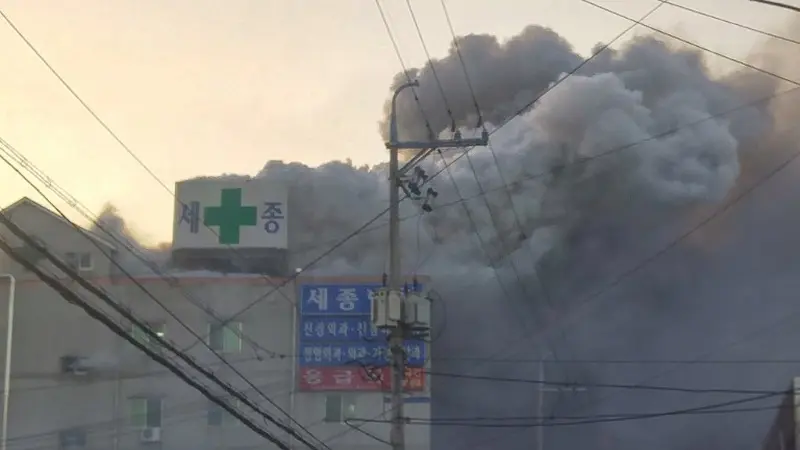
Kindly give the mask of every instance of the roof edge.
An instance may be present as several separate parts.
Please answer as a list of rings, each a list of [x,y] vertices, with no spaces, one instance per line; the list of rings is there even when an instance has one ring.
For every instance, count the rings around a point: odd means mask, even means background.
[[[97,242],[102,244],[112,250],[117,250],[117,246],[99,235],[97,233],[87,229],[65,218],[46,207],[26,196],[22,197],[7,207],[2,209],[2,212],[10,211],[25,204],[30,205],[41,211],[65,225],[69,225],[71,227],[78,227],[84,232],[86,236]]]

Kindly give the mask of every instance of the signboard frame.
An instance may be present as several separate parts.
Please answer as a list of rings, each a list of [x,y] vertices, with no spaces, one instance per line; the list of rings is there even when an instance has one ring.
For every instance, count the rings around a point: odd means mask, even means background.
[[[242,248],[255,249],[286,249],[288,245],[288,189],[283,185],[262,179],[194,179],[176,183],[175,194],[175,206],[173,220],[173,250],[190,249]]]
[[[383,286],[380,282],[356,282],[320,280],[297,280],[297,293],[295,345],[297,355],[295,381],[298,392],[383,392],[363,377],[351,383],[335,383],[333,373],[339,373],[341,379],[348,378],[341,373],[357,371],[361,374],[368,366],[380,372],[390,370],[388,332],[376,329],[371,322],[371,295]],[[407,340],[406,345],[409,355],[408,361],[409,370],[416,371],[423,378],[413,390],[417,393],[426,392],[428,381],[425,369],[428,365],[429,345],[423,340]],[[316,386],[311,386],[304,378],[311,371],[321,378]],[[425,287],[417,284],[416,289],[421,292]]]

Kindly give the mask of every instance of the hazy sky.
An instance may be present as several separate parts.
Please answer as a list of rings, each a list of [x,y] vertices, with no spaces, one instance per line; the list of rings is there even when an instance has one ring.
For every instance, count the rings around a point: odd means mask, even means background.
[[[332,159],[350,158],[357,163],[376,163],[386,158],[377,127],[390,80],[400,68],[373,0],[59,0],[5,0],[0,7],[79,94],[164,183],[171,187],[175,181],[198,175],[229,173],[256,174],[269,159],[295,160],[314,166]],[[0,135],[89,208],[98,213],[104,203],[111,200],[147,243],[170,239],[173,198],[102,129],[4,22],[0,22],[0,41],[5,57],[0,77]],[[585,55],[595,43],[611,39],[628,25],[625,21],[574,0],[449,0],[448,5],[457,34],[491,33],[507,39],[530,23],[553,27]],[[744,58],[759,38],[757,34],[697,16],[666,5],[647,22],[734,57]],[[793,13],[741,0],[681,0],[681,4],[757,28],[777,30]],[[408,66],[423,64],[424,55],[403,0],[382,0]],[[433,56],[444,55],[451,38],[438,0],[414,0],[413,4]],[[26,195],[42,200],[6,165],[0,165],[0,207]],[[596,0],[603,5],[631,16],[640,16],[655,4],[652,0]]]

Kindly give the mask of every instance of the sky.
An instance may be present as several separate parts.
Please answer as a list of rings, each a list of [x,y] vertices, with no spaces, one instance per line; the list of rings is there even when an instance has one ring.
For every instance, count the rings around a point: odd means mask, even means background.
[[[83,0],[76,2],[33,0],[6,0],[0,8],[80,96],[158,178],[154,178],[101,127],[4,21],[0,23],[0,41],[6,58],[0,76],[0,135],[78,200],[97,213],[109,201],[117,207],[140,240],[151,244],[171,240],[173,197],[161,183],[171,189],[176,181],[201,175],[232,173],[255,175],[268,160],[298,161],[313,166],[335,159],[350,159],[357,164],[376,164],[388,158],[377,128],[390,82],[401,67],[373,0],[213,0]],[[586,56],[594,44],[612,39],[628,26],[627,22],[576,0],[450,0],[447,5],[457,34],[490,33],[504,40],[531,24],[552,27]],[[732,57],[744,59],[761,38],[758,34],[665,5],[645,22]],[[777,31],[795,13],[742,0],[679,0],[680,4],[758,29]],[[381,0],[407,67],[420,66],[426,60],[404,0]],[[439,1],[411,0],[432,57],[444,56],[452,39]],[[43,200],[6,165],[0,165],[0,206],[8,205],[23,196]],[[655,5],[653,0],[596,0],[600,4],[637,19]],[[732,68],[731,63],[711,57],[710,65],[721,72]]]

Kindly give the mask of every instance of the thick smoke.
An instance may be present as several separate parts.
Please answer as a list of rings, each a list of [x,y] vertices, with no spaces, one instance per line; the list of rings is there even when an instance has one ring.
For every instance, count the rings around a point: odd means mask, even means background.
[[[162,244],[156,247],[150,247],[140,244],[135,232],[130,229],[125,220],[114,205],[106,204],[96,219],[95,223],[90,227],[90,231],[107,239],[118,246],[119,250],[116,256],[118,262],[126,270],[133,274],[150,274],[154,272],[159,273],[168,270],[169,256],[170,249],[168,244]]]
[[[773,101],[755,102],[788,88],[771,77],[748,70],[720,77],[710,75],[703,54],[651,37],[637,38],[615,51],[607,51],[494,134],[492,141],[503,176],[513,186],[487,195],[489,208],[480,199],[468,202],[472,217],[489,248],[490,260],[504,254],[498,274],[506,286],[520,286],[510,293],[510,305],[494,280],[446,277],[447,271],[472,257],[486,264],[463,208],[439,209],[425,219],[428,231],[446,238],[443,251],[458,257],[425,269],[447,281],[438,284],[448,304],[448,329],[436,345],[437,369],[442,371],[537,378],[537,369],[531,364],[479,364],[473,358],[488,355],[536,360],[549,348],[559,358],[693,359],[740,336],[734,329],[759,311],[753,302],[732,307],[721,299],[738,295],[754,278],[728,288],[731,272],[751,265],[737,260],[736,251],[724,263],[710,256],[744,237],[732,230],[713,246],[709,241],[737,225],[691,237],[689,249],[626,282],[624,288],[592,299],[592,307],[585,309],[582,300],[660,250],[724,202],[766,174],[798,146],[788,125],[797,119],[796,95],[786,94]],[[491,36],[469,36],[458,40],[487,127],[502,123],[581,60],[566,43],[550,30],[532,26],[503,45]],[[655,424],[642,433],[640,424],[597,425],[579,433],[557,429],[547,432],[559,445],[705,447],[712,435],[727,431],[733,438],[717,437],[716,444],[757,443],[767,430],[766,426],[731,434],[723,420],[701,422],[694,428],[681,418]],[[428,134],[421,108],[435,132],[449,133],[451,120],[464,131],[476,125],[476,111],[454,48],[444,60],[435,62],[453,117],[448,117],[429,64],[412,74],[420,79],[419,106],[411,95],[400,98],[400,136],[419,138]],[[537,387],[438,378],[434,413],[437,417],[534,416]],[[559,395],[549,399],[546,413],[571,415],[617,412],[651,412],[726,400],[715,397],[656,396],[645,392],[621,393],[598,389],[581,397]],[[529,448],[536,435],[536,428],[516,430],[436,426],[436,448]],[[617,367],[570,365],[548,366],[548,377],[582,382],[639,383],[660,374],[666,367],[640,366]],[[698,370],[672,377],[673,384],[718,386],[721,382],[747,388],[761,381],[763,388],[784,388],[789,379],[785,370],[759,377]],[[491,152],[476,149],[471,161],[485,190],[503,185]],[[480,194],[471,166],[462,162],[452,168],[453,175],[464,197]],[[559,312],[577,317],[543,339],[518,340],[525,327],[535,335]],[[436,180],[443,204],[456,198],[445,175]],[[788,60],[771,42],[772,62]],[[739,354],[751,358],[765,353],[759,348]],[[800,71],[766,65],[790,76]],[[731,270],[709,270],[710,264],[726,264]],[[513,262],[523,281],[516,284]],[[466,356],[467,362],[447,360]],[[682,428],[681,440],[672,436]],[[406,79],[397,75],[395,86]]]
[[[651,36],[635,38],[615,50],[607,50],[512,121],[504,123],[583,59],[553,30],[531,25],[506,43],[486,34],[458,38],[483,121],[492,134],[492,149],[476,149],[431,182],[439,194],[432,213],[419,216],[419,203],[403,202],[403,259],[405,271],[430,274],[445,307],[447,328],[435,344],[436,370],[536,378],[535,365],[456,360],[494,355],[514,359],[537,359],[549,350],[557,358],[695,358],[736,337],[754,315],[764,321],[779,314],[762,314],[756,297],[773,295],[770,306],[780,305],[778,289],[760,291],[751,286],[765,286],[768,270],[752,279],[753,254],[765,261],[779,244],[741,248],[736,244],[757,232],[765,224],[739,212],[736,221],[691,236],[684,247],[584,307],[581,300],[651,256],[764,175],[797,147],[798,95],[786,94],[758,102],[787,88],[769,76],[746,70],[720,77],[710,74],[703,54]],[[350,162],[333,161],[316,168],[271,160],[257,175],[289,185],[291,263],[300,268],[387,207],[386,166],[356,167]],[[453,116],[447,114],[429,64],[409,74],[419,79],[420,106],[408,92],[398,103],[400,138],[425,139],[431,132],[448,138],[453,121],[465,136],[477,132],[478,115],[454,45],[443,59],[434,61]],[[547,437],[560,445],[591,445],[610,448],[649,446],[699,448],[724,431],[735,436],[714,439],[715,445],[756,444],[767,427],[722,428],[730,418],[689,423],[681,418],[651,423],[645,433],[639,423],[598,425],[576,434],[573,429],[549,429]],[[435,378],[434,412],[438,417],[534,416],[537,386]],[[596,412],[650,412],[718,400],[714,397],[668,397],[640,391],[621,393],[597,389],[582,396],[554,394],[546,403],[548,413],[581,415]],[[385,220],[378,222],[314,266],[318,272],[381,274],[388,262]],[[538,429],[449,428],[435,427],[435,448],[530,448]],[[661,372],[665,367],[562,364],[547,368],[549,378],[588,382],[641,382]],[[788,371],[775,371],[768,377],[739,369],[734,376],[714,366],[708,370],[678,368],[672,384],[733,385],[750,389],[760,380],[782,389],[788,381]],[[799,67],[780,66],[792,59],[772,42],[753,62],[800,78]],[[423,163],[426,172],[435,173],[459,154],[446,152]],[[784,179],[785,188],[774,194],[785,203],[799,190]],[[543,333],[557,315],[572,315],[560,329]],[[777,355],[755,345],[734,356]],[[747,213],[775,217],[782,209],[756,209]],[[405,81],[405,74],[397,74],[392,88]],[[680,439],[668,434],[684,426]],[[519,340],[524,331],[537,337]],[[386,117],[379,126],[386,136]],[[790,288],[788,276],[779,286]],[[761,426],[771,413],[759,416]]]

